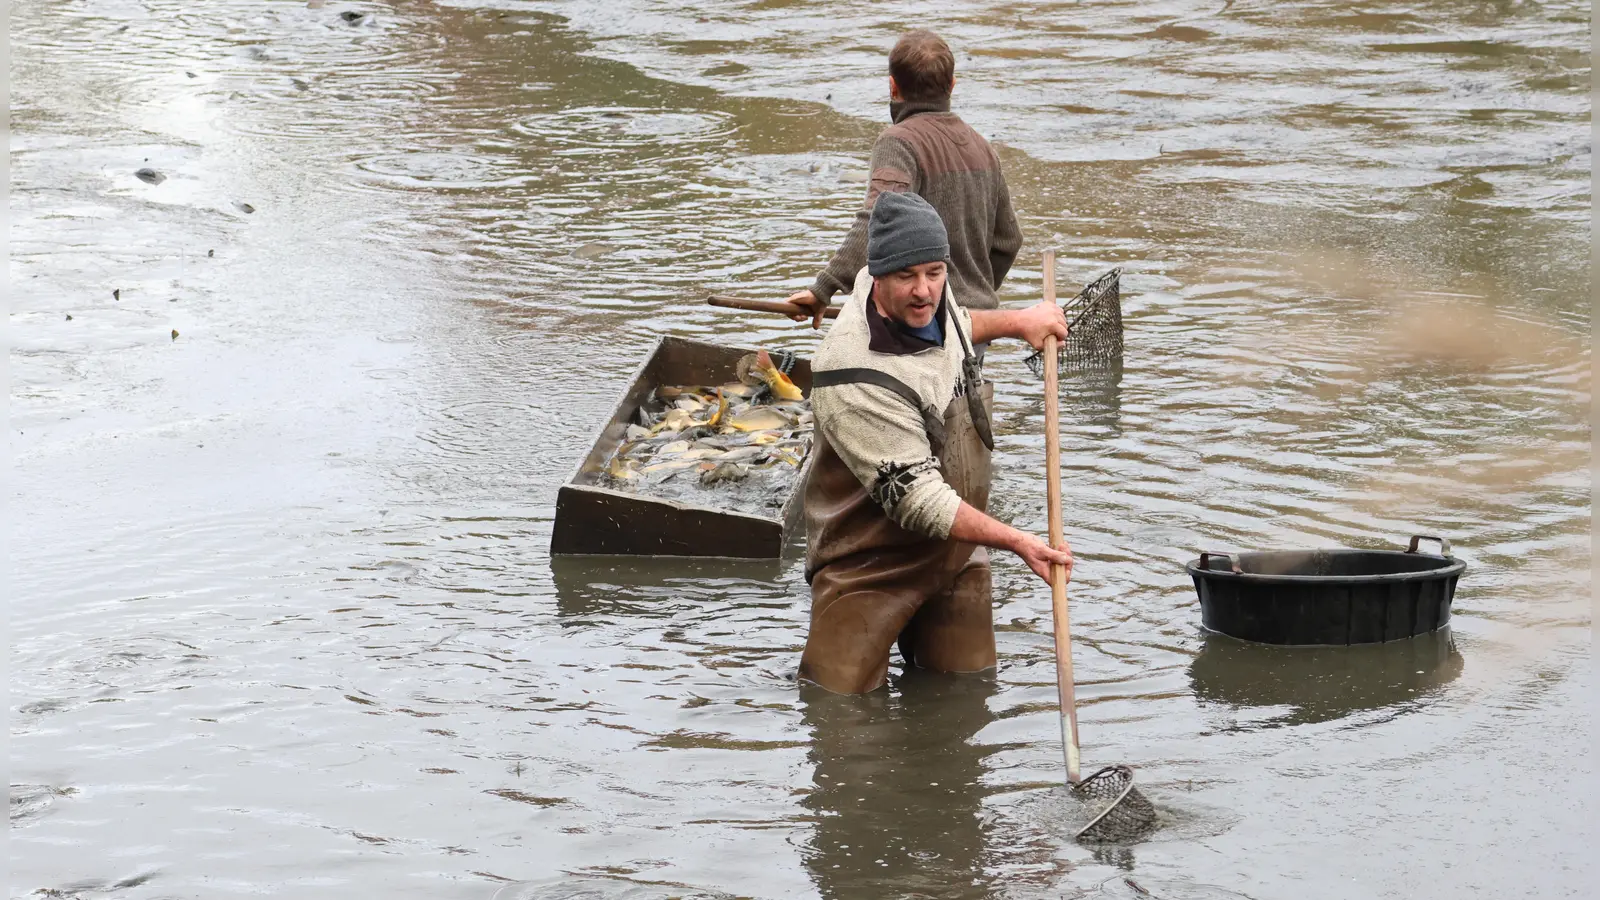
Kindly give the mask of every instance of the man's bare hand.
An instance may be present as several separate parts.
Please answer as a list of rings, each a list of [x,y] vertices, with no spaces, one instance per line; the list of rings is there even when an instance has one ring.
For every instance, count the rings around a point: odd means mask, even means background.
[[[1058,341],[1064,341],[1068,334],[1068,325],[1062,309],[1054,303],[1041,302],[1019,312],[1019,331],[1018,336],[1036,350],[1043,350],[1046,338],[1053,335]]]
[[[819,329],[824,319],[828,304],[821,302],[808,289],[797,292],[789,297],[788,301],[807,310],[808,315],[791,315],[791,319],[796,322],[805,322],[809,316],[811,320],[813,329]]]
[[[1011,549],[1030,567],[1031,570],[1048,584],[1051,579],[1051,565],[1061,565],[1066,569],[1066,580],[1070,583],[1073,565],[1073,557],[1069,547],[1063,542],[1062,550],[1053,549],[1046,543],[1028,534]]]

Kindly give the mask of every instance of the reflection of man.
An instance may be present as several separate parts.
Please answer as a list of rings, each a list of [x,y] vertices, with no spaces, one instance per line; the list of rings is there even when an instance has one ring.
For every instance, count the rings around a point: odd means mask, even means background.
[[[973,344],[1000,338],[1022,338],[1037,349],[1049,335],[1064,339],[1068,330],[1061,308],[1045,302],[1023,310],[966,310],[946,284],[949,248],[943,223],[930,205],[914,193],[879,196],[868,226],[867,266],[856,278],[855,290],[813,360],[812,396],[818,439],[804,496],[808,540],[806,573],[812,589],[811,623],[799,676],[837,692],[868,692],[884,684],[891,646],[897,642],[908,664],[946,672],[976,672],[996,664],[987,547],[1011,550],[1047,581],[1052,563],[1071,568],[1072,556],[985,514],[990,480],[989,385],[982,383]]]
[[[789,300],[811,311],[813,326],[818,328],[834,294],[850,291],[858,269],[866,262],[868,220],[877,198],[884,192],[913,192],[925,198],[937,211],[948,232],[950,248],[948,278],[956,298],[968,309],[992,309],[998,306],[997,292],[1022,245],[1021,234],[997,156],[987,141],[949,109],[954,83],[954,58],[947,44],[931,31],[919,30],[904,35],[892,48],[889,59],[892,126],[882,133],[872,149],[868,190],[864,204],[841,247],[810,288],[792,295]]]
[[[822,898],[933,897],[988,897],[982,808],[985,748],[974,743],[974,736],[995,719],[986,702],[996,689],[992,679],[912,675],[898,680],[896,694],[885,692],[866,698],[840,697],[812,688],[804,696],[804,720],[814,733],[809,757],[815,766],[812,791],[801,804],[814,814],[813,836],[802,858]]]

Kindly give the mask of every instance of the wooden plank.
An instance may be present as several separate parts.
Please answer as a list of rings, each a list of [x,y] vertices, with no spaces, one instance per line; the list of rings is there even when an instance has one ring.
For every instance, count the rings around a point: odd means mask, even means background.
[[[773,558],[781,555],[784,538],[782,524],[773,519],[703,508],[599,487],[565,484],[558,493],[555,525],[551,546],[551,554],[714,556],[742,558]]]

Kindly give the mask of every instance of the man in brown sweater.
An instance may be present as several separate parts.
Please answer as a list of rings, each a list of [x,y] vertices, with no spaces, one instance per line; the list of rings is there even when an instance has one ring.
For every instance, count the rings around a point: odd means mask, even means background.
[[[931,31],[917,30],[900,37],[889,57],[892,126],[882,133],[873,147],[866,199],[840,249],[810,288],[794,294],[789,300],[810,311],[814,329],[819,326],[834,294],[851,292],[858,272],[866,264],[868,222],[877,197],[884,192],[913,192],[930,202],[945,225],[950,245],[948,281],[958,303],[969,309],[995,309],[998,305],[997,292],[1021,247],[1021,233],[997,156],[987,141],[949,109],[954,83],[954,58],[947,44]]]

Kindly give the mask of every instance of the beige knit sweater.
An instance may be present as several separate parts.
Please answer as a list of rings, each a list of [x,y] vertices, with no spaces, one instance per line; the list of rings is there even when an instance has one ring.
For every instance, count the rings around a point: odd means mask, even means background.
[[[892,520],[905,529],[940,539],[947,538],[961,501],[954,489],[945,482],[929,442],[922,416],[903,398],[878,384],[846,384],[813,389],[812,403],[817,424],[829,444]],[[962,384],[963,345],[947,317],[944,346],[903,355],[874,352],[869,348],[870,334],[864,310],[874,283],[864,267],[856,276],[854,291],[824,339],[811,364],[814,372],[859,367],[877,369],[907,384],[940,419]],[[946,284],[946,316],[959,319],[959,327],[970,337],[972,325],[969,313],[958,305]]]

